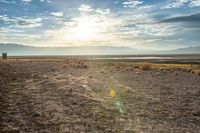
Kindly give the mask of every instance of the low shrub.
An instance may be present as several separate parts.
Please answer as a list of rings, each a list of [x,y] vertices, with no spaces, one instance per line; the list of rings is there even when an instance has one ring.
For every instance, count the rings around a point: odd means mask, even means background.
[[[200,75],[200,70],[198,69],[194,69],[190,71],[192,72],[190,73]]]
[[[143,63],[145,64],[141,64],[139,67],[140,70],[150,70],[152,67],[153,66],[149,63]]]

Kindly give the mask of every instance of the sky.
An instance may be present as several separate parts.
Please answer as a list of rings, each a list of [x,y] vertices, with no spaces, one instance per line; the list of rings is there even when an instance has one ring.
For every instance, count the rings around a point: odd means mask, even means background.
[[[50,47],[77,46],[113,46],[120,47],[122,46],[134,48],[153,49],[171,49],[195,46],[200,46],[200,0],[0,0],[0,43],[14,43],[33,46]]]

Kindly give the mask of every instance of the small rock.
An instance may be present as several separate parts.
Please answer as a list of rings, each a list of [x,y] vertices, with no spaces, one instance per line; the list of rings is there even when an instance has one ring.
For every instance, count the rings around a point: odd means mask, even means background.
[[[164,69],[162,68],[160,68],[160,71],[164,71]]]
[[[173,75],[178,75],[178,72],[176,70],[174,73],[173,71]]]
[[[157,76],[162,74],[159,72],[156,73]]]
[[[101,73],[105,74],[105,71],[103,70],[99,73]]]
[[[139,69],[139,66],[136,66],[133,68],[138,69]]]
[[[32,117],[37,117],[41,116],[40,113],[34,112],[36,113],[33,113]]]
[[[142,72],[137,71],[136,74],[140,74]]]
[[[198,112],[194,112],[193,115],[196,116],[200,116],[200,111]]]
[[[125,68],[125,71],[129,71],[130,69],[129,68]]]
[[[94,77],[90,75],[89,78],[94,78]]]

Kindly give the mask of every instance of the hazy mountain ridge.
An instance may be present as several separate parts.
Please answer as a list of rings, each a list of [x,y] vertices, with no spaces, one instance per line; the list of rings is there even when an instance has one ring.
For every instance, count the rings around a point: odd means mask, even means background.
[[[162,22],[166,23],[175,22],[200,22],[200,13],[195,14],[186,16],[175,17],[164,20]]]
[[[153,50],[135,49],[127,47],[123,47],[103,46],[83,46],[63,47],[40,47],[28,46],[17,44],[0,44],[0,53],[6,52],[7,53],[10,55],[114,55],[121,54],[123,55],[128,54],[132,55],[137,54],[199,54],[200,52],[200,46],[193,47],[183,48],[172,50]]]
[[[176,53],[178,54],[182,54],[180,53],[184,54],[191,53],[200,54],[200,46],[195,46],[195,47],[181,48],[173,50],[170,51]]]
[[[10,54],[11,55],[76,55],[87,54],[85,55],[92,54],[96,55],[101,54],[115,54],[119,53],[124,54],[131,54],[133,50],[132,48],[126,47],[121,47],[103,46],[83,46],[65,47],[40,47],[28,46],[17,44],[0,44],[0,52],[6,52]]]

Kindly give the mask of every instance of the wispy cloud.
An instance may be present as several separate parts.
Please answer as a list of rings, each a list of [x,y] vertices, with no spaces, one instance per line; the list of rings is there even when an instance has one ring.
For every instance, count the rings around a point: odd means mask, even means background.
[[[62,17],[63,15],[63,13],[61,12],[51,12],[50,14],[57,17]]]
[[[0,3],[13,4],[17,3],[16,2],[11,0],[0,0]]]
[[[93,11],[93,10],[90,5],[86,5],[82,4],[78,9],[80,10],[78,11],[88,12]]]
[[[144,2],[137,0],[130,0],[123,2],[124,7],[128,7],[133,8],[137,7],[137,6],[142,4]]]
[[[166,5],[161,7],[161,8],[165,9],[163,8],[179,8],[185,6],[192,7],[190,8],[200,6],[200,0],[170,0],[166,2],[168,3]]]
[[[24,3],[31,3],[33,1],[31,0],[20,0]]]
[[[42,26],[42,19],[40,18],[33,18],[35,19],[31,18],[33,19],[28,18],[30,19],[24,18],[17,18],[16,21],[16,27],[29,28],[33,28]]]
[[[40,2],[52,3],[52,1],[50,0],[40,0]]]
[[[10,26],[8,27],[19,28],[33,28],[42,26],[42,18],[36,18],[20,17],[9,17],[6,15],[3,16],[2,14],[0,17],[0,22],[1,20],[4,24]]]
[[[98,8],[96,10],[97,13],[104,14],[109,14],[110,13],[110,9],[104,9],[100,8],[102,9]]]

